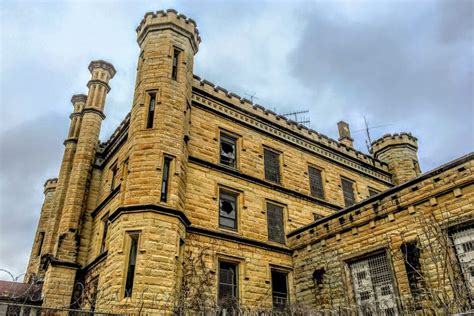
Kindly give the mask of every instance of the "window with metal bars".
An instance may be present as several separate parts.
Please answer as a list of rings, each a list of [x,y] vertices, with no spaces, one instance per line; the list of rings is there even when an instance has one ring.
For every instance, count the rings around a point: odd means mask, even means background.
[[[454,232],[450,234],[455,248],[455,252],[458,259],[467,289],[470,291],[471,297],[474,297],[474,272],[473,274],[474,266],[474,227],[470,226],[464,228],[458,229]]]
[[[171,76],[173,80],[177,80],[178,70],[178,64],[180,52],[181,51],[175,48],[173,51],[172,69],[172,71]]]
[[[238,299],[238,268],[237,264],[223,261],[219,261],[219,279],[218,298],[219,304],[223,307],[230,307],[234,305]]]
[[[311,166],[308,167],[308,171],[310,186],[310,191],[311,195],[317,198],[324,199],[324,194],[323,185],[322,174],[321,170]]]
[[[220,190],[219,195],[219,227],[230,228],[236,230],[237,228],[237,193],[224,190]]]
[[[38,243],[37,256],[40,256],[42,251],[42,248],[44,241],[45,232],[39,232],[38,239]]]
[[[125,286],[124,297],[131,297],[132,295],[134,281],[134,277],[136,268],[138,249],[138,247],[140,232],[130,232],[129,235],[130,244],[127,270]]]
[[[368,188],[369,196],[370,197],[376,195],[380,193],[381,192],[377,190],[370,187]]]
[[[272,150],[265,148],[264,151],[264,163],[265,175],[265,179],[276,183],[280,183],[280,154]]]
[[[103,253],[107,248],[108,229],[109,222],[108,215],[106,215],[102,220],[102,227],[103,225],[101,244],[100,253]]]
[[[417,245],[417,241],[405,242],[407,243],[402,244],[401,249],[404,259],[405,267],[409,284],[410,290],[415,303],[419,300],[421,294],[422,294],[424,287],[420,261],[420,250]]]
[[[344,201],[346,207],[350,206],[354,204],[355,204],[354,184],[354,182],[350,180],[343,178],[341,178],[342,189],[343,193]]]
[[[147,123],[146,128],[148,129],[153,128],[154,120],[155,109],[156,101],[156,93],[150,93],[149,96],[149,100],[147,118]]]
[[[170,176],[170,170],[172,159],[173,158],[168,157],[164,157],[163,167],[162,172],[162,181],[161,192],[161,196],[160,198],[161,202],[167,202],[168,196],[168,191]]]
[[[269,202],[267,202],[267,216],[268,236],[268,240],[278,242],[284,244],[285,242],[284,220],[283,213],[283,207]]]
[[[220,134],[220,163],[231,167],[234,168],[236,167],[236,161],[237,157],[236,148],[236,138],[224,134]]]
[[[357,260],[349,264],[352,280],[355,298],[360,314],[365,315],[398,315],[398,308],[396,300],[394,282],[389,262],[385,252],[371,255],[363,259]]]
[[[288,304],[288,290],[287,273],[279,272],[280,271],[271,270],[272,288],[272,294],[273,308],[279,310],[284,309]]]

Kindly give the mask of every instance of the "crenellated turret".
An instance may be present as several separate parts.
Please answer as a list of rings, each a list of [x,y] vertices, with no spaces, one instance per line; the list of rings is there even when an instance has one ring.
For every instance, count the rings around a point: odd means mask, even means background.
[[[421,173],[418,160],[417,151],[418,149],[417,138],[413,137],[410,133],[402,133],[398,134],[387,134],[372,143],[371,150],[375,158],[387,163],[389,167],[389,171],[392,175],[392,182],[397,185],[413,179]]]

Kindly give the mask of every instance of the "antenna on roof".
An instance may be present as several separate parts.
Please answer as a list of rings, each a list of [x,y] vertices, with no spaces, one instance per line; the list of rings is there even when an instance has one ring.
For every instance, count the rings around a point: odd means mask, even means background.
[[[367,150],[370,154],[370,149],[372,141],[371,139],[370,132],[371,129],[379,128],[389,126],[393,124],[387,124],[370,127],[369,128],[369,123],[365,115],[364,117],[364,122],[365,128],[363,129],[357,130],[352,133],[355,133],[365,131],[367,139],[366,137],[366,141],[365,139]]]
[[[249,94],[245,93],[245,95],[249,96],[251,101],[253,102],[255,100],[260,98],[256,97],[256,92]]]
[[[301,110],[299,111],[291,112],[283,114],[280,115],[294,121],[299,124],[303,125],[309,128],[310,128],[310,121],[309,110]]]

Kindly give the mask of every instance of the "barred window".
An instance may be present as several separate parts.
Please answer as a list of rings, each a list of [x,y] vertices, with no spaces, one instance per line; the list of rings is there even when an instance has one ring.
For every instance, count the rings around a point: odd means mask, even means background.
[[[352,205],[355,204],[355,198],[353,184],[354,186],[354,182],[350,180],[343,178],[341,178],[342,187],[344,200],[345,206],[347,207]]]
[[[237,284],[238,277],[237,264],[227,262],[219,261],[219,281],[218,296],[219,304],[225,307],[234,305],[235,301],[238,297],[238,282]]]
[[[361,315],[398,315],[394,283],[389,262],[385,252],[375,254],[360,260],[355,261],[349,264],[356,302]]]
[[[281,310],[287,306],[288,302],[288,290],[287,273],[283,273],[278,271],[273,270],[271,271],[272,283],[272,292],[273,308]]]
[[[267,203],[267,216],[268,236],[269,240],[281,243],[285,243],[284,219],[283,218],[283,207],[276,205],[272,203]]]
[[[225,191],[221,190],[219,196],[219,226],[226,228],[237,229],[237,194],[233,192]]]
[[[474,296],[474,274],[472,273],[474,268],[474,227],[470,226],[464,228],[458,229],[451,234],[455,248],[456,255],[460,264],[462,273],[464,274],[465,283],[471,294]]]
[[[236,139],[227,135],[225,135],[221,134],[220,139],[220,163],[234,168],[236,167]]]
[[[266,149],[265,147],[264,152],[264,161],[265,175],[265,179],[273,182],[280,183],[280,154],[272,150]]]
[[[322,174],[321,170],[311,166],[310,167],[309,165],[308,170],[310,185],[310,192],[312,196],[322,199],[324,199],[324,192],[323,187]]]

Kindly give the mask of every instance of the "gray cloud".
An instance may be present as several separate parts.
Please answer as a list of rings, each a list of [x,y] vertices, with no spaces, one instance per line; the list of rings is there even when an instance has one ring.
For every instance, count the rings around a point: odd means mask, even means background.
[[[71,109],[70,98],[72,94],[86,92],[89,76],[87,66],[91,59],[104,59],[113,63],[118,71],[111,84],[101,138],[106,139],[131,108],[138,50],[134,30],[145,12],[172,7],[197,21],[203,41],[195,61],[195,73],[245,97],[256,92],[256,102],[281,113],[298,109],[310,108],[313,128],[337,139],[336,122],[342,119],[350,123],[353,131],[363,128],[363,115],[367,116],[372,125],[392,124],[372,131],[373,138],[388,132],[410,131],[419,138],[421,166],[427,170],[469,151],[474,143],[473,46],[473,2],[469,0],[447,1],[336,1],[260,1],[256,4],[251,1],[161,1],[158,8],[155,1],[83,1],[64,2],[23,2],[3,1],[0,5],[0,44],[2,51],[0,62],[0,267],[18,274],[25,270],[42,201],[44,179],[57,175]],[[358,148],[364,150],[364,134],[359,132],[353,134]]]

